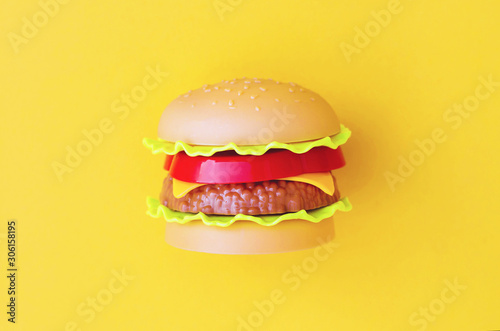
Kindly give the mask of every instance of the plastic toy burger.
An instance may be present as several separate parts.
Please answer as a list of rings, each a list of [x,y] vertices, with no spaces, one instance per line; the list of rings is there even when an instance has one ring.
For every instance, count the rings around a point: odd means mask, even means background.
[[[173,246],[187,250],[226,254],[256,254],[285,252],[311,248],[333,239],[333,215],[337,210],[347,211],[352,208],[347,198],[341,198],[332,171],[346,165],[340,147],[350,137],[350,131],[343,126],[328,103],[317,94],[293,83],[282,83],[271,80],[242,78],[205,86],[180,96],[168,105],[161,118],[158,131],[159,140],[145,139],[144,143],[155,154],[166,153],[165,171],[169,171],[164,179],[159,201],[148,197],[148,214],[154,217],[163,217],[166,221],[166,241]]]

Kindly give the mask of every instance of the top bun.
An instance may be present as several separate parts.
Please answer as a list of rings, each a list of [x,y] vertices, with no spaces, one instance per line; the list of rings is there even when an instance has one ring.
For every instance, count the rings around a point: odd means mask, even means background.
[[[340,130],[340,123],[334,111],[326,101],[317,94],[294,83],[282,83],[269,79],[250,79],[242,78],[204,86],[180,96],[170,103],[164,111],[161,117],[158,132],[159,138],[172,142],[181,141],[193,145],[225,145],[232,142],[238,145],[264,145],[274,141],[285,143],[290,143],[314,140],[337,134]]]

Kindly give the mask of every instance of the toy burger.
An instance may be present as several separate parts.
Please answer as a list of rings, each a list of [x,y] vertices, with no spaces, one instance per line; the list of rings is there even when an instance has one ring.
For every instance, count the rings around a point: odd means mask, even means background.
[[[346,211],[352,209],[348,199],[341,197],[332,171],[346,165],[340,147],[350,137],[350,131],[343,126],[328,103],[317,94],[294,83],[283,83],[272,80],[242,78],[204,86],[180,96],[170,103],[162,114],[158,131],[159,139],[144,139],[144,143],[155,154],[166,153],[165,170],[167,171],[159,199],[148,198],[149,215],[166,219],[166,240],[171,246],[194,251],[227,254],[256,254],[285,252],[312,248],[333,238],[333,215],[337,210]]]

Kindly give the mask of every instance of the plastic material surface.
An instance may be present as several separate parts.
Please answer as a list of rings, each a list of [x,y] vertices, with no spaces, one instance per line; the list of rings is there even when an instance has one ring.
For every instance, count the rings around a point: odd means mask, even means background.
[[[327,194],[329,195],[333,195],[335,191],[335,183],[331,172],[319,172],[315,173],[310,173],[302,174],[298,176],[287,177],[283,178],[278,178],[277,180],[289,181],[293,181],[306,183],[317,187]],[[198,187],[209,184],[192,183],[178,180],[179,179],[172,178],[173,182],[173,193],[176,198],[180,198]]]
[[[345,166],[345,161],[340,147],[335,149],[322,146],[314,148],[304,154],[296,154],[288,150],[272,150],[261,156],[238,155],[235,151],[225,151],[212,156],[206,157],[201,156],[191,157],[184,152],[180,152],[173,157],[167,156],[164,168],[169,171],[171,176],[176,179],[191,183],[220,184],[240,183],[266,181],[281,178],[296,176],[306,173],[325,172]]]
[[[280,253],[308,249],[325,244],[334,238],[334,227],[333,216],[318,223],[305,222],[301,220],[290,220],[278,224],[272,227],[265,227],[249,221],[238,222],[227,228],[208,226],[200,221],[194,221],[187,224],[166,223],[166,232],[165,239],[167,243],[177,248],[200,252],[222,254],[263,254]]]
[[[350,211],[352,207],[347,197],[345,197],[333,204],[322,208],[308,211],[304,210],[294,213],[280,214],[274,215],[256,216],[239,214],[234,216],[208,215],[201,212],[196,214],[190,213],[186,213],[172,210],[163,205],[156,199],[149,197],[147,198],[148,209],[147,214],[156,218],[162,217],[168,222],[175,222],[183,224],[198,220],[202,220],[205,225],[217,226],[222,227],[227,227],[238,221],[250,221],[263,226],[273,226],[281,222],[294,219],[298,219],[315,223],[319,222],[334,215],[337,210],[344,211]]]
[[[262,155],[271,149],[286,149],[298,154],[304,153],[315,147],[324,146],[335,149],[346,142],[351,135],[351,131],[341,124],[340,132],[334,135],[315,140],[292,143],[285,143],[274,141],[264,145],[253,145],[245,146],[232,143],[222,146],[191,145],[182,141],[171,142],[161,139],[156,139],[144,138],[143,143],[146,147],[152,150],[153,154],[163,153],[171,155],[174,155],[181,151],[185,152],[190,156],[210,156],[218,152],[232,150],[236,151],[240,155]]]
[[[219,146],[232,142],[238,145],[268,144],[274,140],[286,143],[314,140],[337,134],[340,130],[340,122],[332,107],[318,94],[294,83],[282,83],[268,79],[245,78],[211,84],[181,95],[167,106],[161,117],[158,129],[158,137],[170,141],[183,141],[189,144]]]

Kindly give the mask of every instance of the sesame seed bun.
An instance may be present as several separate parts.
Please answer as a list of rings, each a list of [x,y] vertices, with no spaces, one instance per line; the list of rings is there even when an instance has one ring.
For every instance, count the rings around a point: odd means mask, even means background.
[[[340,123],[335,113],[329,104],[317,94],[294,83],[282,83],[269,79],[249,79],[243,78],[204,86],[180,96],[170,103],[162,114],[158,130],[159,138],[172,142],[181,141],[194,145],[209,145],[213,146],[224,145],[232,142],[238,145],[263,145],[275,141],[285,143],[299,142],[319,139],[337,134],[340,130]]]

